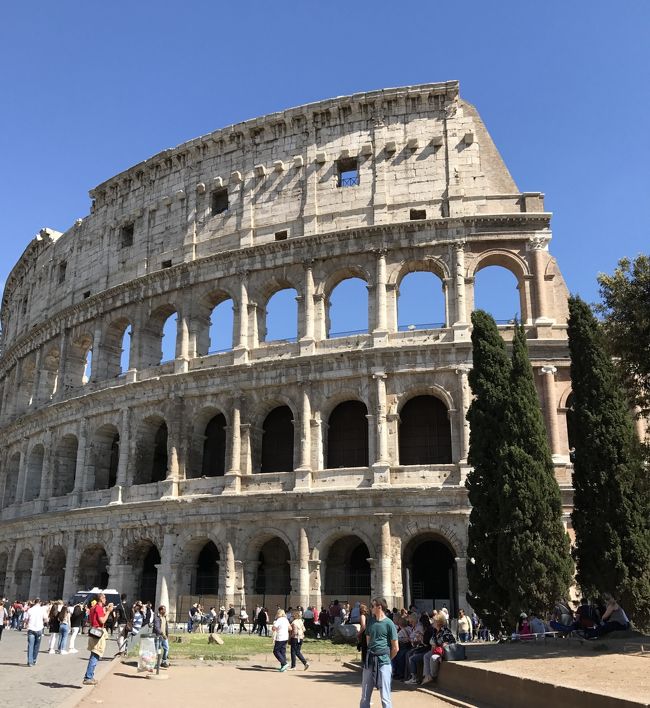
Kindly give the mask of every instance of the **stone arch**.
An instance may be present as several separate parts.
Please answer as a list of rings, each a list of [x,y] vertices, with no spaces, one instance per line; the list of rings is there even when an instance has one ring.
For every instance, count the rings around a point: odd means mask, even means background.
[[[79,589],[84,589],[88,590],[94,587],[103,589],[109,587],[108,556],[103,545],[99,544],[90,544],[83,549],[79,557],[77,572],[77,580]]]
[[[104,423],[94,433],[91,446],[91,458],[89,468],[89,476],[87,488],[93,490],[108,489],[116,485],[120,450],[120,435],[116,426],[110,423]]]
[[[351,264],[344,267],[337,268],[327,275],[316,287],[316,294],[324,296],[327,300],[331,295],[331,293],[342,281],[353,278],[358,278],[366,282],[369,288],[374,285],[374,279],[369,269],[359,264]]]
[[[131,566],[130,582],[132,586],[131,590],[135,599],[154,604],[156,600],[157,576],[157,567],[161,562],[160,552],[154,540],[145,536],[135,541],[131,542],[125,551],[124,556],[126,564]]]
[[[166,478],[168,466],[168,430],[166,421],[161,415],[155,414],[144,419],[139,426],[139,433],[136,446],[136,460],[133,484],[145,484],[162,481]]]
[[[387,275],[386,284],[398,287],[405,276],[414,272],[429,272],[435,275],[442,281],[451,277],[448,267],[442,258],[433,256],[427,257],[421,258],[414,258],[404,259],[397,263],[391,266]]]
[[[144,368],[161,365],[163,358],[163,332],[166,324],[170,317],[179,314],[176,306],[170,303],[165,303],[155,308],[151,313],[146,323],[141,329],[139,333],[139,343],[141,359],[140,366]],[[175,355],[179,354],[174,347]]]
[[[133,330],[132,318],[125,314],[117,317],[109,322],[104,331],[103,340],[101,348],[103,361],[101,370],[98,377],[109,379],[116,378],[133,366],[130,360],[130,351],[125,354],[125,344],[129,344],[130,350],[130,336],[126,335]]]
[[[209,291],[199,298],[196,304],[196,309],[192,319],[196,334],[196,350],[197,356],[205,356],[214,352],[215,347],[211,335],[212,318],[215,309],[230,301],[234,310],[237,306],[238,301],[234,294],[226,287],[220,286],[218,289]],[[231,347],[234,343],[234,332],[231,332]]]
[[[24,494],[23,500],[26,502],[34,500],[38,498],[40,493],[45,453],[45,449],[42,443],[38,443],[33,446],[28,455]]]
[[[218,403],[211,403],[200,408],[193,417],[188,463],[186,471],[186,479],[202,477],[220,476],[225,473],[228,421],[224,408]]]
[[[291,281],[285,278],[273,278],[265,284],[260,293],[260,306],[258,310],[258,330],[260,342],[267,341],[295,341],[298,336],[299,326],[298,321],[299,315],[297,299],[300,291]],[[276,318],[280,320],[283,316],[287,321],[292,320],[295,325],[284,330],[281,326],[278,332],[278,323],[272,320]],[[291,303],[284,302],[287,298],[292,298]],[[272,305],[272,300],[276,300],[276,309]],[[282,316],[273,310],[282,310]],[[281,298],[280,293],[287,293]]]
[[[404,405],[411,399],[417,396],[424,395],[430,395],[439,398],[443,403],[447,409],[451,411],[456,409],[453,396],[446,388],[439,384],[414,386],[395,397],[391,403],[389,413],[394,414],[399,414]]]
[[[449,326],[448,317],[449,308],[447,283],[448,275],[445,264],[438,259],[419,260],[403,262],[399,270],[392,274],[395,280],[392,289],[389,281],[389,312],[392,301],[395,308],[394,320],[397,330],[405,331]],[[391,299],[391,292],[394,292],[394,300]],[[411,283],[416,280],[414,287]],[[428,277],[423,281],[424,275]]]
[[[369,467],[368,423],[368,406],[360,400],[348,400],[340,403],[333,409],[327,420],[326,468]]]
[[[402,546],[403,586],[405,590],[405,604],[416,604],[420,610],[429,610],[440,607],[444,602],[453,617],[457,610],[458,582],[456,564],[457,553],[446,537],[433,531],[425,531],[411,536]]]
[[[194,555],[194,563],[192,568],[191,583],[190,591],[192,595],[207,595],[218,596],[220,588],[219,575],[220,577],[220,565],[223,561],[220,551],[214,541],[207,539]]]
[[[7,457],[7,464],[4,485],[2,509],[17,502],[17,489],[21,459],[21,453],[17,451]]]
[[[268,541],[276,537],[283,541],[289,550],[290,561],[296,559],[296,551],[294,543],[285,530],[275,527],[266,526],[261,529],[253,529],[249,535],[243,539],[239,547],[243,549],[243,559],[250,561],[254,561],[258,560],[259,553],[263,545]]]
[[[291,592],[291,574],[290,567],[291,555],[289,547],[279,536],[275,536],[263,542],[259,548],[257,560],[258,564],[256,569],[254,585],[254,592],[266,598],[270,596],[286,598]],[[267,600],[264,604],[269,604]]]
[[[44,558],[41,582],[41,588],[40,593],[42,598],[46,600],[67,599],[63,598],[64,574],[66,563],[66,552],[61,546],[57,545],[49,549]]]
[[[399,465],[442,464],[449,464],[453,463],[452,454],[452,434],[448,408],[440,398],[430,395],[413,395],[406,401],[400,401],[399,444]]]
[[[361,334],[369,332],[371,324],[371,311],[374,307],[369,296],[369,285],[367,279],[354,276],[343,278],[331,288],[325,297],[323,302],[325,310],[325,333],[327,338],[334,338],[340,336],[347,336],[351,334]],[[354,287],[354,291],[341,295],[343,283],[349,283],[348,288]],[[354,313],[354,317],[349,319],[351,309]],[[354,312],[354,307],[358,307],[358,312]],[[345,300],[340,299],[345,296]],[[340,292],[336,295],[336,291]]]
[[[321,557],[321,563],[325,565],[324,584],[324,591],[326,595],[339,597],[343,599],[369,598],[371,591],[371,567],[367,559],[371,558],[368,545],[355,531],[354,533],[338,534],[338,538],[330,542],[325,557]]]
[[[63,496],[73,491],[75,483],[75,479],[78,448],[78,440],[76,436],[72,434],[65,434],[58,442],[55,452],[53,468],[52,487],[52,496],[57,497]]]
[[[16,598],[22,601],[30,599],[30,590],[34,557],[32,549],[24,548],[17,556],[15,561],[14,572],[15,592]]]
[[[294,467],[294,411],[286,404],[273,408],[265,418],[262,427],[261,455],[260,472],[281,472],[292,471]]]
[[[522,322],[527,322],[530,316],[529,308],[526,295],[527,281],[530,276],[530,272],[527,262],[515,253],[502,249],[492,249],[478,255],[473,264],[470,277],[473,284],[472,294],[473,307],[476,308],[476,278],[480,271],[492,266],[502,268],[509,272],[516,280],[518,293],[520,317]]]

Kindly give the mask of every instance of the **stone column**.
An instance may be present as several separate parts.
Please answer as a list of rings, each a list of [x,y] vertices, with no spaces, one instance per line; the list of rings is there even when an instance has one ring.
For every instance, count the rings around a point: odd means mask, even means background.
[[[66,601],[76,592],[77,588],[76,574],[78,561],[78,551],[74,532],[70,532],[66,549],[66,564],[64,570],[63,597]]]
[[[233,347],[235,359],[235,363],[246,363],[248,360],[248,351],[249,347],[248,336],[248,293],[247,272],[240,272],[239,301],[237,308],[237,323],[238,327],[236,340]]]
[[[533,274],[533,287],[535,303],[535,312],[531,313],[533,321],[535,325],[549,325],[553,324],[553,320],[548,317],[548,306],[546,298],[546,286],[544,276],[545,267],[548,261],[548,249],[549,237],[543,236],[537,236],[530,239],[527,247],[531,255],[531,263]]]
[[[51,428],[47,428],[44,439],[44,454],[41,479],[41,484],[38,497],[39,501],[44,502],[51,496],[53,488],[52,470],[53,446],[53,436]]]
[[[322,293],[316,293],[314,297],[315,323],[314,321],[315,339],[317,341],[321,341],[327,339],[327,304],[325,295]]]
[[[230,453],[225,476],[224,493],[229,493],[233,494],[241,492],[241,419],[242,399],[241,395],[238,391],[233,397],[230,424],[228,430],[230,434],[230,439],[229,443]]]
[[[388,335],[387,322],[387,305],[386,282],[386,250],[380,250],[376,252],[375,303],[375,326],[372,333],[374,344],[381,344],[385,343]]]
[[[301,382],[301,400],[300,423],[299,431],[300,435],[299,444],[299,464],[295,472],[295,484],[294,489],[310,489],[312,479],[311,456],[311,408],[309,396],[309,382]]]
[[[226,605],[231,604],[235,604],[235,598],[237,581],[237,577],[234,554],[231,542],[226,542],[224,584],[224,595]]]
[[[457,597],[452,599],[456,604],[456,611],[460,608],[467,607],[467,603],[466,594],[468,589],[467,566],[467,558],[463,556],[455,558],[456,568],[457,588]]]
[[[87,428],[88,426],[86,418],[80,418],[78,425],[78,441],[77,456],[75,464],[75,476],[73,492],[78,497],[84,491],[86,491],[86,480],[87,476],[86,465],[87,441]],[[76,503],[79,504],[79,497]]]
[[[189,350],[190,342],[190,318],[188,310],[190,306],[187,301],[183,306],[182,310],[178,314],[176,345],[176,353],[174,365],[174,373],[183,373],[189,371],[189,364],[190,354]]]
[[[96,323],[93,335],[91,370],[89,377],[89,381],[95,382],[100,379],[99,373],[102,369],[104,356],[102,349],[102,324],[101,319]]]
[[[121,409],[121,418],[118,466],[115,486],[112,491],[111,503],[122,503],[122,495],[127,483],[127,478],[130,452],[131,434],[131,416],[129,407]]]
[[[373,487],[383,487],[390,484],[390,461],[388,453],[388,425],[386,413],[386,375],[382,370],[373,374],[375,382],[376,411],[374,419],[376,429],[372,438],[376,437],[376,442],[373,446],[373,456],[371,462],[373,469]],[[370,427],[370,416],[369,418],[369,429]]]
[[[469,366],[459,366],[456,370],[459,379],[460,405],[458,410],[460,438],[460,463],[466,463],[469,451],[470,433],[470,427],[466,417],[471,401],[471,392],[468,380]]]
[[[320,470],[324,469],[324,459],[322,423],[320,411],[315,411],[311,423],[311,442],[314,455],[315,469]]]
[[[40,400],[41,369],[43,352],[42,351],[42,346],[37,351],[34,372],[34,379],[32,387],[31,400],[31,405],[37,405]]]
[[[454,333],[454,339],[462,341],[469,339],[469,323],[468,319],[465,276],[465,242],[462,241],[453,243],[453,267],[454,281],[455,303],[455,320],[452,326]]]
[[[557,410],[557,402],[555,388],[555,375],[558,369],[554,366],[541,366],[540,371],[542,376],[542,380],[544,403],[544,409],[550,446],[554,461],[560,461],[562,460]]]
[[[380,554],[380,579],[379,590],[380,596],[386,598],[391,607],[393,602],[392,581],[392,551],[390,521],[388,515],[382,515],[381,531]]]
[[[309,544],[306,529],[302,525],[299,530],[298,549],[298,597],[300,606],[306,608],[310,603],[310,581],[309,558]],[[301,523],[308,522],[310,519],[301,519]]]
[[[57,380],[57,385],[56,398],[60,400],[65,397],[65,395],[67,388],[67,362],[68,350],[69,330],[64,330],[61,334],[59,352],[59,368]]]
[[[34,555],[30,582],[29,597],[34,598],[39,596],[42,579],[43,561],[43,557],[42,546],[39,544],[37,551]]]
[[[25,437],[21,449],[21,455],[19,471],[16,492],[15,503],[20,504],[24,502],[24,497],[27,474],[29,445],[29,438]]]
[[[174,401],[173,408],[171,412],[168,439],[168,465],[167,476],[163,483],[163,498],[172,498],[178,496],[179,489],[179,480],[182,478],[185,465],[182,446],[183,432],[185,416],[185,400],[181,397],[177,397]]]
[[[302,331],[300,341],[300,354],[310,354],[314,352],[315,332],[315,315],[314,288],[313,269],[312,262],[307,262],[304,266],[305,272],[303,300],[303,314]]]
[[[317,559],[318,560],[309,560],[309,570],[310,576],[313,580],[310,585],[310,604],[314,605],[319,612],[322,605],[322,593],[321,570],[321,560]]]
[[[164,605],[170,614],[170,596],[176,597],[176,590],[173,577],[172,566],[173,556],[175,544],[174,545],[175,536],[172,534],[165,534],[161,551],[161,561],[157,568],[156,606],[160,605]]]

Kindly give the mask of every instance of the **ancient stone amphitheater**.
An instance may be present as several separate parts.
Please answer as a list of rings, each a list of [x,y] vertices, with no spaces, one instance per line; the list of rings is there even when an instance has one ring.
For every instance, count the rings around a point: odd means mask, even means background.
[[[29,244],[9,276],[2,301],[0,594],[12,598],[69,596],[77,589],[97,585],[163,603],[183,617],[191,600],[239,604],[312,604],[382,595],[392,604],[446,602],[453,610],[465,604],[468,505],[464,482],[467,470],[470,340],[475,274],[496,265],[513,273],[559,481],[568,502],[570,473],[565,406],[570,387],[566,338],[566,287],[548,247],[551,236],[542,194],[519,192],[475,108],[460,98],[457,81],[351,95],[268,115],[197,138],[136,165],[91,190],[91,213],[63,233],[44,228]],[[402,281],[421,270],[438,278],[445,300],[437,324],[397,326]],[[331,332],[332,291],[351,277],[364,280],[368,327],[364,332]],[[267,336],[267,306],[274,293],[295,289],[295,337],[276,342]],[[215,352],[210,316],[225,304],[232,314],[232,346]],[[161,343],[169,319],[175,324],[175,354],[164,362]],[[512,323],[500,325],[504,338],[512,336]]]

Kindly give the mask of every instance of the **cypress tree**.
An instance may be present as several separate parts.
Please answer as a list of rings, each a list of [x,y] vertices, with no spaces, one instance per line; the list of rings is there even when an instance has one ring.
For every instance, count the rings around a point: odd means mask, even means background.
[[[563,527],[560,491],[555,478],[553,463],[533,374],[528,355],[525,331],[522,326],[517,326],[514,335],[508,397],[504,417],[505,431],[498,484],[499,496],[498,572],[506,589],[504,600],[505,613],[509,626],[514,626],[521,610],[531,610],[542,617],[558,598],[566,595],[572,580],[573,570],[568,537]]]
[[[571,374],[574,400],[575,456],[573,476],[574,504],[572,520],[576,538],[574,555],[577,563],[577,580],[584,593],[593,596],[609,591],[617,597],[628,614],[641,627],[650,627],[650,503],[648,496],[647,472],[641,462],[640,446],[637,441],[627,399],[605,347],[601,330],[589,307],[579,297],[569,299],[569,344],[571,359]]]
[[[466,416],[470,424],[470,443],[468,461],[472,468],[467,477],[466,483],[471,509],[468,531],[467,571],[468,581],[467,600],[493,632],[501,630],[504,590],[500,583],[501,577],[498,571],[499,486],[502,439],[504,431],[504,414],[508,393],[508,384],[511,366],[503,340],[492,317],[478,309],[471,314],[472,325],[473,367],[468,377],[474,397]]]

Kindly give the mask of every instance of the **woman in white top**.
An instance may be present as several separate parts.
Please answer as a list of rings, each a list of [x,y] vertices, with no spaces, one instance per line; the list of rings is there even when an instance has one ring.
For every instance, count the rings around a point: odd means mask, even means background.
[[[309,668],[309,663],[302,654],[301,649],[305,633],[305,628],[302,611],[297,610],[294,614],[290,630],[291,634],[290,638],[291,660],[291,665],[290,670],[296,669],[296,658],[301,661],[305,670]]]
[[[289,637],[289,630],[290,626],[284,610],[279,608],[277,611],[275,620],[272,627],[274,642],[273,654],[280,663],[279,671],[283,672],[287,670],[288,666],[286,659],[286,648]]]

